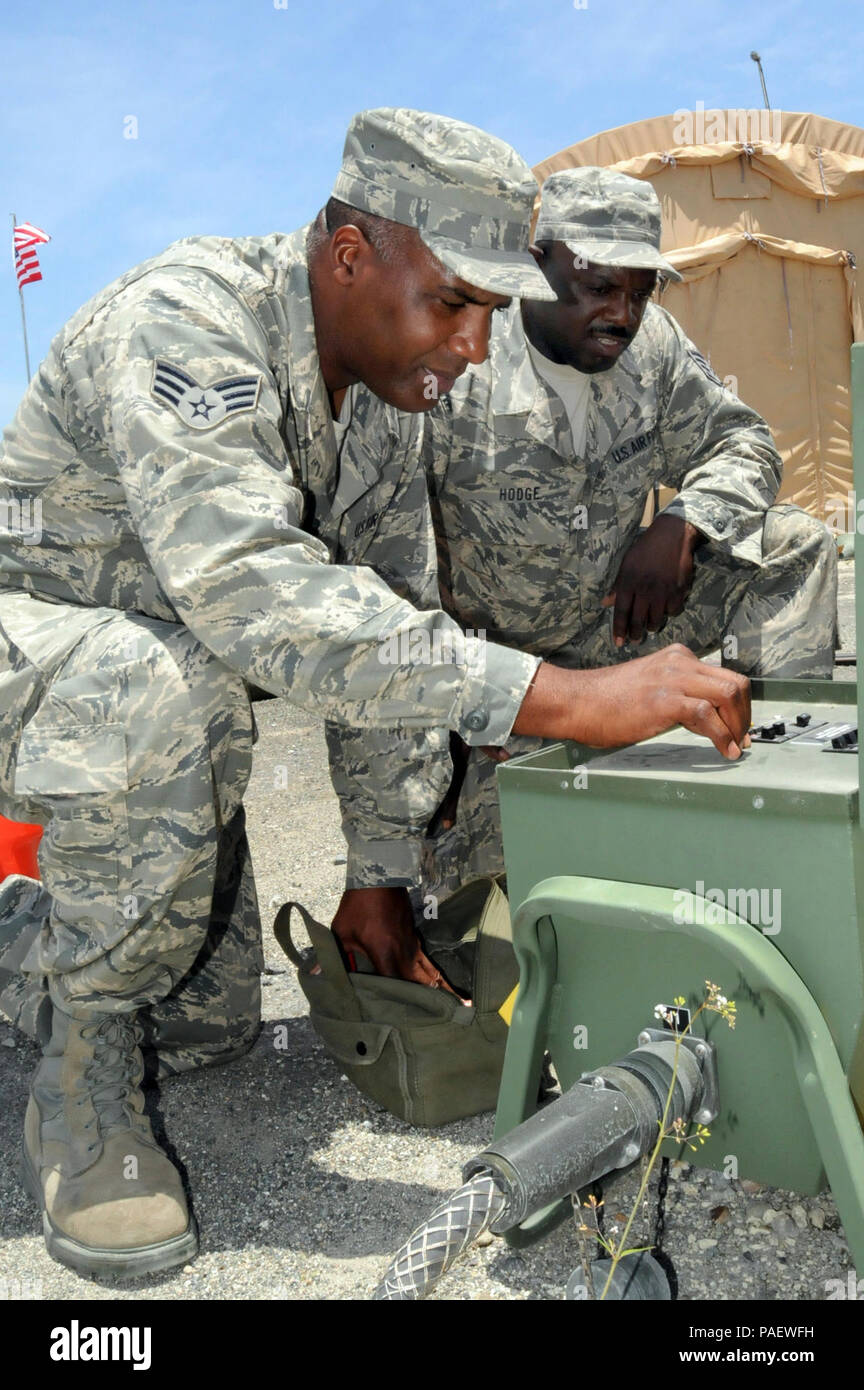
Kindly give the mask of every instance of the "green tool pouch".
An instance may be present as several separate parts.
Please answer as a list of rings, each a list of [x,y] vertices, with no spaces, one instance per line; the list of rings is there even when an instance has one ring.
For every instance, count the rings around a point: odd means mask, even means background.
[[[469,883],[439,905],[439,915],[424,932],[427,953],[453,986],[469,994],[473,1003],[467,1006],[448,991],[372,974],[370,964],[361,957],[358,972],[346,972],[335,937],[295,902],[282,906],[273,925],[276,938],[298,970],[299,982],[309,1003],[312,1024],[332,1058],[358,1089],[398,1117],[417,1126],[434,1126],[495,1108],[509,1028],[497,1012],[518,982],[518,970],[513,950],[507,898],[497,882],[486,877]],[[293,909],[299,910],[313,947],[299,952],[291,938],[290,921]]]

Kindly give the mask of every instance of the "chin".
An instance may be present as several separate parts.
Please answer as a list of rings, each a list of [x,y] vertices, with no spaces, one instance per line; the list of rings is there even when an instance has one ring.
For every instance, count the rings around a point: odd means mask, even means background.
[[[595,354],[589,351],[569,360],[569,365],[582,373],[590,375],[605,372],[618,364],[620,357],[610,358],[603,355]]]
[[[402,387],[392,385],[373,388],[378,396],[388,404],[406,413],[425,413],[432,409],[437,403],[437,398],[430,399],[425,396],[422,389],[413,388],[409,386]]]

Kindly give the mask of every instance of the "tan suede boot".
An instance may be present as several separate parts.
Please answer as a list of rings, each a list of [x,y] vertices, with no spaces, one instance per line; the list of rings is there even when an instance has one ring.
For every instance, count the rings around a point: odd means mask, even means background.
[[[168,1269],[193,1257],[199,1248],[194,1218],[188,1211],[179,1173],[156,1141],[143,1110],[141,1031],[133,1015],[99,1015],[83,1023],[54,1008],[52,1035],[33,1080],[25,1122],[22,1169],[24,1183],[43,1210],[43,1228],[48,1252],[58,1261],[84,1274],[128,1277]]]

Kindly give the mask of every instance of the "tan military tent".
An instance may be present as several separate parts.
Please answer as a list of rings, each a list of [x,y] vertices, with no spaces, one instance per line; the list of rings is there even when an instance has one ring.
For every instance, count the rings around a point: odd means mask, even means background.
[[[794,501],[843,532],[856,529],[852,517],[846,525],[837,510],[848,506],[852,483],[850,428],[849,349],[852,341],[864,339],[864,301],[855,266],[864,258],[864,130],[815,115],[785,112],[699,109],[625,125],[575,144],[535,166],[539,181],[561,168],[600,164],[651,181],[661,201],[664,227],[663,250],[685,279],[664,289],[661,299],[734,391],[763,414],[771,426],[786,466],[781,498]]]

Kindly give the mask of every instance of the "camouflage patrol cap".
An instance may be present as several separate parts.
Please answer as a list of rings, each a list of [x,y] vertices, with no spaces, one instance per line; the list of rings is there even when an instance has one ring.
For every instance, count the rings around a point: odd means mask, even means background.
[[[360,112],[351,122],[346,137],[342,166],[331,195],[355,208],[416,229],[424,243],[449,270],[473,286],[502,295],[548,300],[557,298],[528,252],[530,220],[538,186],[530,169],[509,145],[477,128],[451,118],[403,108],[382,108]]]
[[[543,184],[535,240],[563,241],[574,254],[592,263],[617,267],[658,270],[671,280],[679,281],[682,275],[660,254],[661,216],[659,200],[650,183],[604,168],[589,166],[564,170],[552,174]]]

